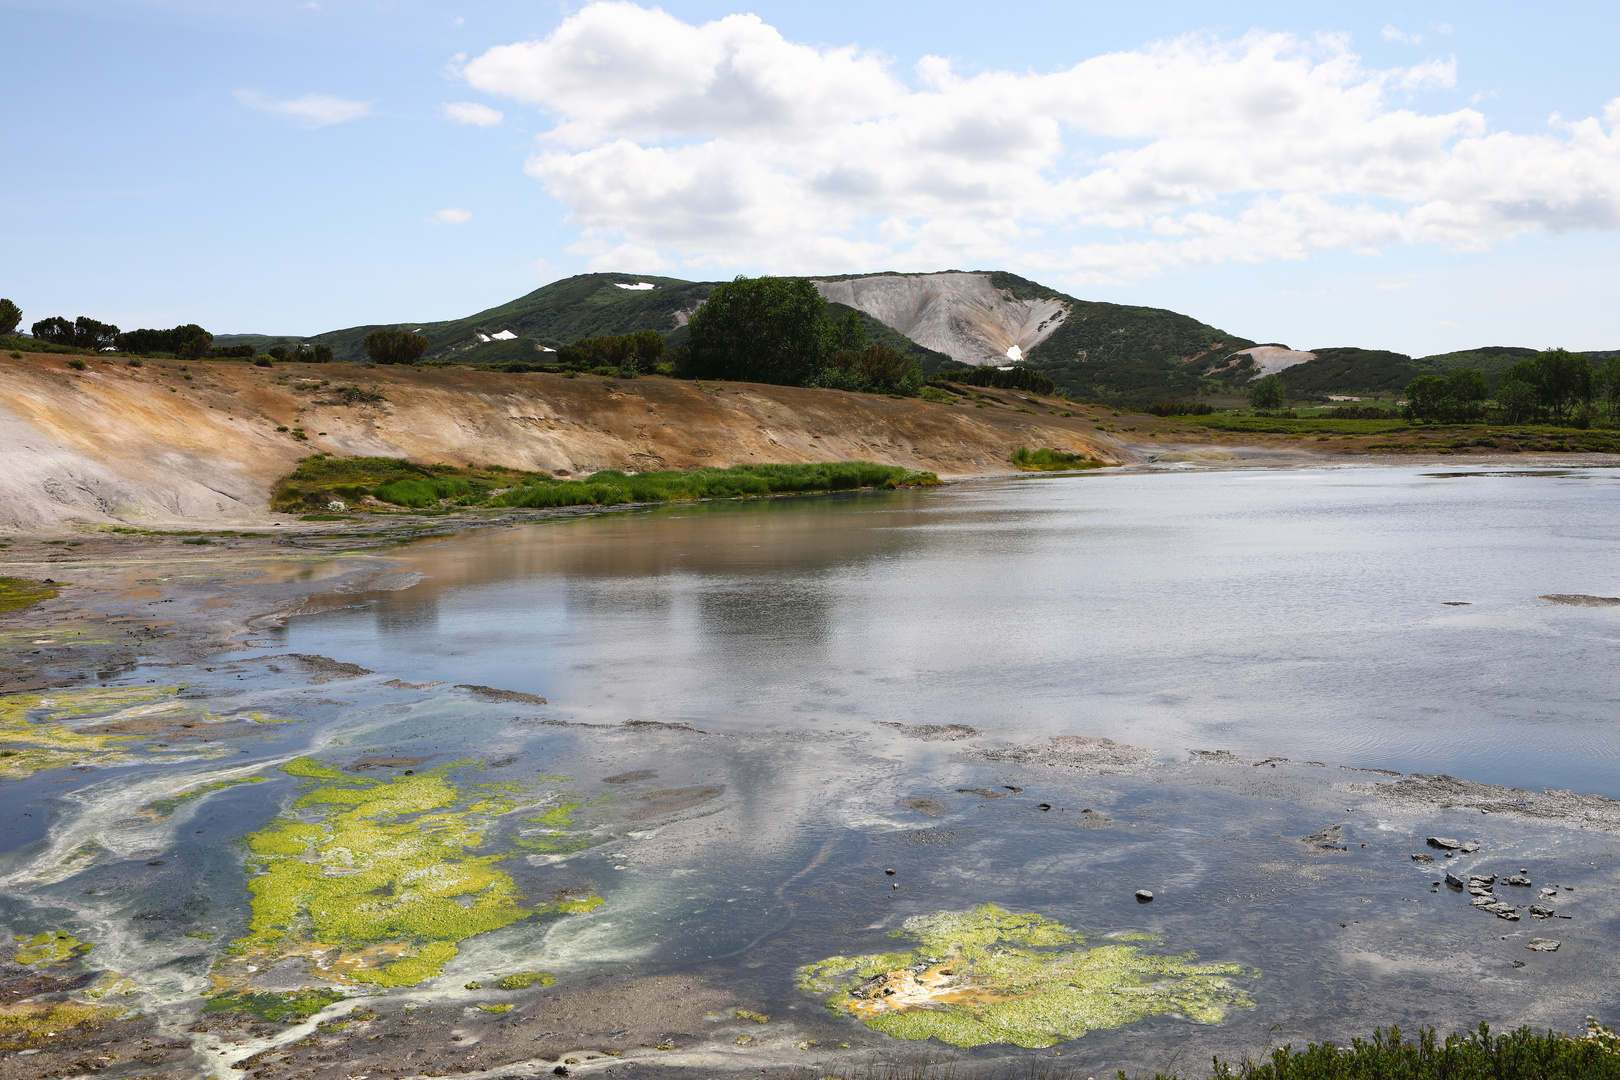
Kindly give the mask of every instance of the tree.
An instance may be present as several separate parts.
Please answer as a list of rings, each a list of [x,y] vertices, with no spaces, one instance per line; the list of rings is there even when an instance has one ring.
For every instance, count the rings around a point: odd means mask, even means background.
[[[1447,381],[1449,393],[1453,406],[1455,419],[1463,421],[1477,419],[1482,412],[1482,403],[1491,396],[1489,382],[1478,369],[1464,368],[1453,372]]]
[[[1540,395],[1538,387],[1532,382],[1510,368],[1498,382],[1495,397],[1506,422],[1517,423],[1530,419],[1536,414]]]
[[[830,356],[840,352],[862,352],[868,347],[868,337],[864,321],[859,311],[851,310],[836,320],[828,322],[827,351]]]
[[[915,396],[922,386],[922,373],[914,358],[880,345],[871,345],[861,350],[846,349],[834,353],[817,380],[820,386],[836,389]]]
[[[383,330],[367,335],[364,342],[368,356],[378,364],[410,364],[420,359],[428,346],[428,339],[424,336],[397,330]]]
[[[74,333],[74,324],[61,317],[50,317],[33,323],[31,329],[32,336],[38,339],[60,345],[72,345]]]
[[[826,302],[807,279],[767,277],[752,279],[740,276],[733,281],[717,286],[688,322],[689,340],[685,363],[686,373],[694,377],[734,379],[789,385],[805,385],[822,371],[826,358],[827,328]]]
[[[187,324],[167,330],[149,329],[138,329],[117,335],[117,347],[122,351],[142,354],[169,353],[181,359],[199,359],[207,355],[213,340],[212,334],[196,324]]]
[[[85,316],[79,316],[75,323],[72,343],[77,347],[100,351],[104,348],[115,348],[120,336],[120,332],[117,326],[103,323]]]
[[[1610,419],[1620,419],[1620,354],[1607,359],[1594,375],[1594,390],[1607,402]]]
[[[1442,418],[1449,410],[1451,402],[1451,388],[1448,379],[1433,375],[1424,375],[1413,379],[1406,388],[1408,418],[1431,421]]]
[[[1585,354],[1575,354],[1559,348],[1544,350],[1531,361],[1536,367],[1542,404],[1551,410],[1555,419],[1561,419],[1575,404],[1590,402],[1592,395],[1592,366]]]
[[[9,299],[0,298],[0,335],[10,335],[16,330],[21,318],[21,311],[15,303]]]
[[[318,344],[314,346],[312,363],[329,363],[333,361],[333,351],[330,346],[323,344]]]
[[[1251,406],[1256,409],[1265,410],[1276,409],[1283,405],[1285,398],[1285,387],[1279,375],[1272,374],[1259,379],[1251,388],[1249,396]]]

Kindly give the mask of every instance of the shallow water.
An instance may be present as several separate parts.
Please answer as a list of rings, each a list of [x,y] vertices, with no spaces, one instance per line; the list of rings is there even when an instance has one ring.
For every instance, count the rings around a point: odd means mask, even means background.
[[[1620,594],[1620,474],[1605,470],[1457,472],[1385,468],[1090,476],[961,485],[951,490],[671,508],[518,529],[422,546],[402,556],[427,579],[407,590],[370,596],[361,607],[292,621],[290,647],[427,678],[544,694],[559,717],[596,722],[686,721],[721,730],[818,727],[854,721],[962,723],[1014,740],[1079,733],[1180,753],[1191,747],[1620,795],[1613,649],[1620,643],[1620,609],[1562,608],[1537,599],[1544,594]]]
[[[65,727],[204,713],[218,739],[157,733],[0,786],[8,831],[0,851],[0,924],[14,936],[66,930],[96,946],[80,964],[131,976],[140,1006],[173,1005],[177,1034],[209,988],[300,989],[331,976],[296,959],[232,959],[254,913],[249,885],[274,860],[251,846],[267,825],[319,822],[323,795],[425,772],[456,788],[449,812],[529,909],[559,898],[601,897],[589,912],[546,911],[458,941],[441,974],[393,988],[341,985],[479,1019],[471,1004],[517,1001],[509,1061],[555,1051],[532,996],[491,994],[491,979],[523,969],[555,973],[562,992],[599,973],[683,974],[775,1019],[763,1028],[721,1013],[692,1019],[657,1062],[706,1070],[809,1063],[846,1041],[855,1055],[915,1050],[833,1014],[796,986],[796,970],[825,958],[888,951],[904,918],[989,903],[1043,914],[1092,935],[1148,931],[1153,951],[1254,970],[1242,988],[1254,1003],[1213,1026],[1160,1015],[1062,1045],[1066,1068],[1168,1069],[1281,1043],[1365,1035],[1378,1024],[1579,1026],[1586,1013],[1620,1007],[1612,977],[1620,849],[1608,835],[1555,823],[1383,802],[1348,765],[1620,795],[1611,657],[1620,608],[1549,605],[1541,594],[1620,594],[1613,512],[1620,474],[1597,469],[1484,473],[1404,468],[1100,475],[962,484],[947,489],[641,510],[424,542],[389,553],[379,590],[322,594],[284,627],[202,667],[148,667],[106,681],[156,695],[155,703],[91,708]],[[1434,883],[1448,863],[1413,862],[1434,831],[1483,841],[1466,868],[1557,883],[1568,921],[1504,924]],[[1172,769],[997,759],[1000,744],[1038,745],[1055,735],[1098,736],[1179,759],[1190,749],[1231,751]],[[367,870],[379,856],[364,848],[284,854],[332,879]],[[983,736],[941,743],[886,724],[967,724]],[[220,1049],[192,1034],[215,1074],[265,1043]],[[354,1066],[380,1076],[463,1060],[450,1056]],[[1526,953],[1525,938],[1553,929],[1566,944],[1558,954]],[[468,685],[545,696],[548,704],[483,698]],[[324,656],[371,672],[308,666],[287,654]],[[459,869],[454,855],[426,864],[432,875]],[[1307,837],[1337,824],[1333,849]]]

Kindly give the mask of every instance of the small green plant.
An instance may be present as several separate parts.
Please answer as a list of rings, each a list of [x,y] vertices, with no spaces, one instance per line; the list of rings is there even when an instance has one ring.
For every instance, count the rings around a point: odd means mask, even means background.
[[[144,362],[138,358],[131,358],[126,362],[126,366],[136,368],[140,368],[144,366]]]
[[[285,425],[280,425],[282,426],[277,426],[275,430],[278,432],[289,432],[289,427]]]
[[[86,362],[81,359],[74,358],[67,361],[68,366],[73,369],[78,371],[82,371],[86,370],[87,366]]]
[[[933,386],[924,386],[919,391],[919,396],[924,400],[941,403],[948,403],[953,400],[953,396],[941,388]]]
[[[207,537],[196,537],[188,539],[182,541],[183,544],[192,545],[208,545],[212,543]]]
[[[269,356],[258,356],[253,361],[254,365],[259,367],[266,368],[273,366],[274,360]]]
[[[1010,457],[1011,463],[1021,469],[1028,471],[1048,471],[1101,468],[1104,463],[1079,455],[1048,448],[1032,450],[1027,447],[1019,447]]]
[[[294,427],[291,432],[292,437],[298,441],[307,441],[308,435],[302,427]]]

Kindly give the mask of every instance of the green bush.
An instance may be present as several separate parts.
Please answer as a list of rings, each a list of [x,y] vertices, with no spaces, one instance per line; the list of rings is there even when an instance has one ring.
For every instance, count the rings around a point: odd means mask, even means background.
[[[474,489],[466,481],[439,479],[401,479],[377,486],[371,492],[372,496],[381,501],[409,508],[424,508],[437,505],[438,501],[468,494]]]
[[[1102,462],[1078,455],[1047,448],[1032,450],[1026,447],[1019,447],[1010,457],[1011,464],[1028,471],[1047,471],[1096,468],[1104,466]]]
[[[75,358],[67,361],[68,366],[75,370],[80,371],[86,370],[87,366],[86,361]]]

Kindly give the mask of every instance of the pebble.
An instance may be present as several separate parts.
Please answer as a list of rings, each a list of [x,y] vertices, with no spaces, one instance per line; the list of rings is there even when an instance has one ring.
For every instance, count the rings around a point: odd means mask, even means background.
[[[1541,904],[1533,904],[1528,907],[1529,913],[1533,916],[1539,918],[1546,918],[1551,917],[1555,914],[1555,910],[1548,906]]]
[[[1560,946],[1559,940],[1540,938],[1531,938],[1527,943],[1525,947],[1530,950],[1541,952],[1554,952],[1558,950]]]
[[[1151,891],[1144,889],[1140,889],[1135,892],[1135,898],[1138,903],[1149,903],[1154,899],[1154,895]]]
[[[1462,848],[1462,843],[1455,839],[1443,837],[1431,836],[1427,838],[1426,842],[1430,847],[1443,850],[1456,850]]]
[[[1434,863],[1433,856],[1421,853],[1414,853],[1411,857],[1414,862],[1425,863]]]
[[[1531,879],[1522,873],[1508,877],[1506,883],[1511,886],[1526,887],[1530,887],[1532,883]]]

